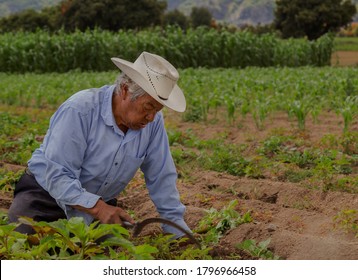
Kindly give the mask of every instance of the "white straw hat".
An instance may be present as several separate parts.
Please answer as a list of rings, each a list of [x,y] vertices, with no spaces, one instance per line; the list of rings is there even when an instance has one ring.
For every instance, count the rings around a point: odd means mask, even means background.
[[[179,78],[179,73],[172,64],[160,56],[146,52],[143,52],[136,60],[134,63],[129,62],[125,60],[117,58],[111,58],[112,62],[123,72],[157,101],[163,105],[178,112],[184,112],[186,108],[186,102],[185,97],[181,89],[178,87],[177,82]]]

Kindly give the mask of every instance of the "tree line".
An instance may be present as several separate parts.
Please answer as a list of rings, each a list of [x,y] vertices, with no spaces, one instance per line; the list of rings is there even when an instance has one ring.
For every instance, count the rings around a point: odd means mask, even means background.
[[[45,8],[38,12],[34,10],[28,10],[0,19],[0,33],[19,31],[27,31],[32,32],[38,29],[43,29],[53,32],[60,30],[68,32],[91,30],[97,28],[114,32],[131,29],[140,30],[150,27],[159,26],[176,25],[184,30],[201,26],[209,26],[215,28],[230,28],[223,23],[216,23],[208,9],[203,7],[193,7],[188,17],[178,10],[166,12],[167,1],[157,0],[64,0],[57,5]],[[310,40],[314,40],[329,32],[336,32],[342,27],[346,26],[350,23],[357,12],[356,7],[350,0],[277,0],[276,5],[274,23],[264,26],[248,27],[252,31],[258,33],[277,33],[283,38],[295,38],[306,37]],[[230,27],[231,30],[237,30],[237,28]]]
[[[137,1],[127,0],[65,0],[54,6],[45,8],[40,11],[36,11],[32,9],[28,9],[1,19],[0,20],[0,32],[24,31],[28,31],[32,32],[38,29],[46,29],[50,31],[56,31],[62,29],[68,32],[81,31],[98,28],[110,31],[117,31],[121,29],[135,29],[139,30],[155,26],[177,25],[184,29],[191,27],[195,28],[202,25],[211,26],[212,16],[208,9],[201,7],[193,7],[189,18],[177,10],[166,12],[167,5],[167,1],[147,0],[141,0]]]

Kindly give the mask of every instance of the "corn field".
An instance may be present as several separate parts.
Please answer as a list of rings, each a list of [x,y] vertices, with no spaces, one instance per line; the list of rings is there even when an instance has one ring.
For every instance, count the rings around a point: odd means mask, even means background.
[[[83,71],[106,71],[115,69],[109,58],[114,56],[134,61],[143,50],[158,54],[166,58],[179,68],[198,67],[229,67],[242,68],[250,66],[264,67],[273,66],[299,67],[308,65],[319,66],[329,65],[333,47],[333,38],[329,35],[325,35],[318,40],[312,42],[302,39],[296,39],[282,40],[273,35],[264,34],[260,36],[247,32],[233,32],[202,28],[183,31],[179,28],[169,27],[163,30],[159,28],[142,31],[120,31],[116,33],[98,30],[68,34],[63,31],[53,34],[40,30],[34,33],[6,33],[0,35],[0,72],[64,72],[75,69]]]
[[[189,245],[181,246],[181,241],[174,240],[168,235],[149,235],[136,237],[119,225],[92,224],[87,226],[78,218],[47,223],[21,218],[21,222],[30,224],[39,231],[35,235],[26,236],[15,231],[16,224],[9,223],[6,212],[0,211],[0,259],[108,259],[113,260],[138,259],[177,260],[254,259],[298,259],[313,255],[318,258],[357,259],[358,253],[354,246],[358,233],[357,217],[358,167],[358,68],[329,67],[334,39],[328,35],[313,42],[303,40],[281,40],[272,35],[257,36],[247,32],[233,33],[202,28],[185,32],[175,28],[111,33],[98,30],[68,34],[62,31],[52,35],[46,32],[7,34],[0,35],[0,188],[0,204],[8,207],[14,188],[34,150],[39,147],[48,128],[48,122],[55,109],[74,93],[87,88],[95,88],[114,83],[120,71],[110,62],[110,57],[117,56],[133,61],[144,50],[162,55],[179,68],[179,85],[186,95],[187,109],[178,119],[176,114],[163,110],[172,156],[178,171],[178,188],[194,232],[202,245],[202,249]],[[144,176],[137,174],[124,194],[118,197],[119,203],[125,205],[136,220],[156,215],[155,208],[148,199]],[[235,230],[244,223],[247,235],[241,242],[241,232]],[[113,233],[113,238],[98,243],[98,238]],[[282,122],[276,127],[271,124],[280,118]],[[302,236],[309,246],[302,247]],[[258,233],[265,233],[263,241]],[[332,241],[336,244],[332,254]]]
[[[358,68],[353,68],[311,67],[289,68],[268,68],[248,67],[244,69],[226,69],[220,68],[212,69],[202,68],[198,69],[190,68],[181,70],[179,84],[185,93],[188,105],[184,118],[188,121],[206,121],[209,112],[217,113],[218,108],[226,108],[227,122],[232,122],[239,117],[245,117],[248,113],[252,115],[258,128],[262,129],[268,116],[276,112],[286,112],[291,120],[296,120],[299,128],[304,130],[306,117],[311,115],[316,121],[322,111],[333,111],[344,119],[343,130],[348,130],[350,125],[358,117]],[[40,74],[28,73],[23,75],[0,73],[1,88],[0,95],[1,103],[8,105],[43,108],[47,107],[56,108],[67,98],[74,93],[84,88],[96,87],[113,83],[119,71],[101,72],[86,72],[72,71],[68,73],[54,73]]]

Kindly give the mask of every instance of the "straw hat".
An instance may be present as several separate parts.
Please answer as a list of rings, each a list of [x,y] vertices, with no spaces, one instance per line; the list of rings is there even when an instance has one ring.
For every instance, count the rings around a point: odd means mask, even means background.
[[[177,82],[179,78],[179,73],[172,64],[160,56],[146,52],[143,52],[136,60],[134,63],[118,58],[111,58],[112,62],[123,72],[142,88],[157,101],[163,105],[178,112],[184,112],[186,107],[186,102],[185,97],[181,89],[178,87]]]

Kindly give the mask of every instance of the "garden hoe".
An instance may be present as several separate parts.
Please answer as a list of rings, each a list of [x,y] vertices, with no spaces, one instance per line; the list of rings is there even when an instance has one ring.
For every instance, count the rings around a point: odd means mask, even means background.
[[[191,241],[197,245],[200,250],[201,246],[197,239],[193,236],[193,234],[186,230],[182,227],[174,222],[171,221],[166,219],[157,217],[152,217],[154,218],[147,218],[140,222],[137,222],[133,224],[126,221],[123,222],[123,226],[128,229],[132,229],[132,234],[135,238],[136,237],[140,234],[144,227],[152,223],[162,223],[173,227],[179,230],[185,234]]]

